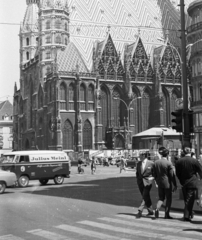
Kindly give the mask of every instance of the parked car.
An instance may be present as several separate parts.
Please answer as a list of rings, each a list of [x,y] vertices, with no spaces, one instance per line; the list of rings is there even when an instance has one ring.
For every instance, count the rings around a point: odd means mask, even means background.
[[[16,182],[17,182],[17,178],[15,173],[7,171],[5,171],[1,169],[0,170],[0,194],[4,193],[4,192],[6,188],[6,187],[10,187],[15,186]]]

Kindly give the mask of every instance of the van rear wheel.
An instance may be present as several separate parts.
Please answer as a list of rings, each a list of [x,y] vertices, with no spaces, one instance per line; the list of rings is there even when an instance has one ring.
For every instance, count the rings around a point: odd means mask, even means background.
[[[41,179],[38,181],[42,184],[40,185],[46,185],[48,183],[49,179]]]
[[[18,185],[21,187],[27,187],[29,183],[29,178],[25,175],[21,176],[18,180]]]
[[[56,176],[54,179],[55,184],[59,185],[63,183],[64,181],[64,177],[62,176]]]
[[[7,185],[3,182],[0,182],[0,194],[3,194],[5,190],[6,186]]]

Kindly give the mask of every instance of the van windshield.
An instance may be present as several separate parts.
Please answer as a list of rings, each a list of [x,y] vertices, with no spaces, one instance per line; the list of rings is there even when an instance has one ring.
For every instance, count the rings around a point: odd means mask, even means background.
[[[4,154],[2,163],[7,163],[16,162],[14,160],[15,156],[16,155],[5,155]]]

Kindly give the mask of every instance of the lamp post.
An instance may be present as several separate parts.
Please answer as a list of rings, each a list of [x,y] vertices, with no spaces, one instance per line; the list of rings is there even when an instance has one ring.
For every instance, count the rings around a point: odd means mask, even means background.
[[[122,101],[125,105],[127,110],[127,123],[128,133],[129,135],[129,131],[130,119],[129,121],[130,115],[130,109],[131,105],[133,102],[134,101],[138,99],[141,99],[141,97],[137,97],[132,99],[128,105],[123,99],[122,99],[118,97],[113,97],[113,99]]]

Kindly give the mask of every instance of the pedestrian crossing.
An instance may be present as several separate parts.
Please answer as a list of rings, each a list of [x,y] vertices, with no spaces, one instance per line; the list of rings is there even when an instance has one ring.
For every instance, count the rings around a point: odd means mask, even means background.
[[[33,229],[28,231],[24,231],[22,235],[23,237],[10,234],[2,236],[0,236],[0,240],[41,240],[45,239],[50,240],[94,240],[98,239],[113,240],[147,240],[151,239],[172,240],[197,240],[202,239],[202,217],[196,215],[191,223],[182,221],[182,214],[174,213],[171,215],[175,218],[173,220],[163,219],[164,212],[160,212],[160,219],[155,219],[154,217],[150,217],[144,216],[140,218],[136,218],[136,214],[126,213],[121,213],[116,215],[110,216],[101,217],[94,220],[84,220],[78,221],[73,225],[63,223],[63,224],[52,226],[52,229]]]

